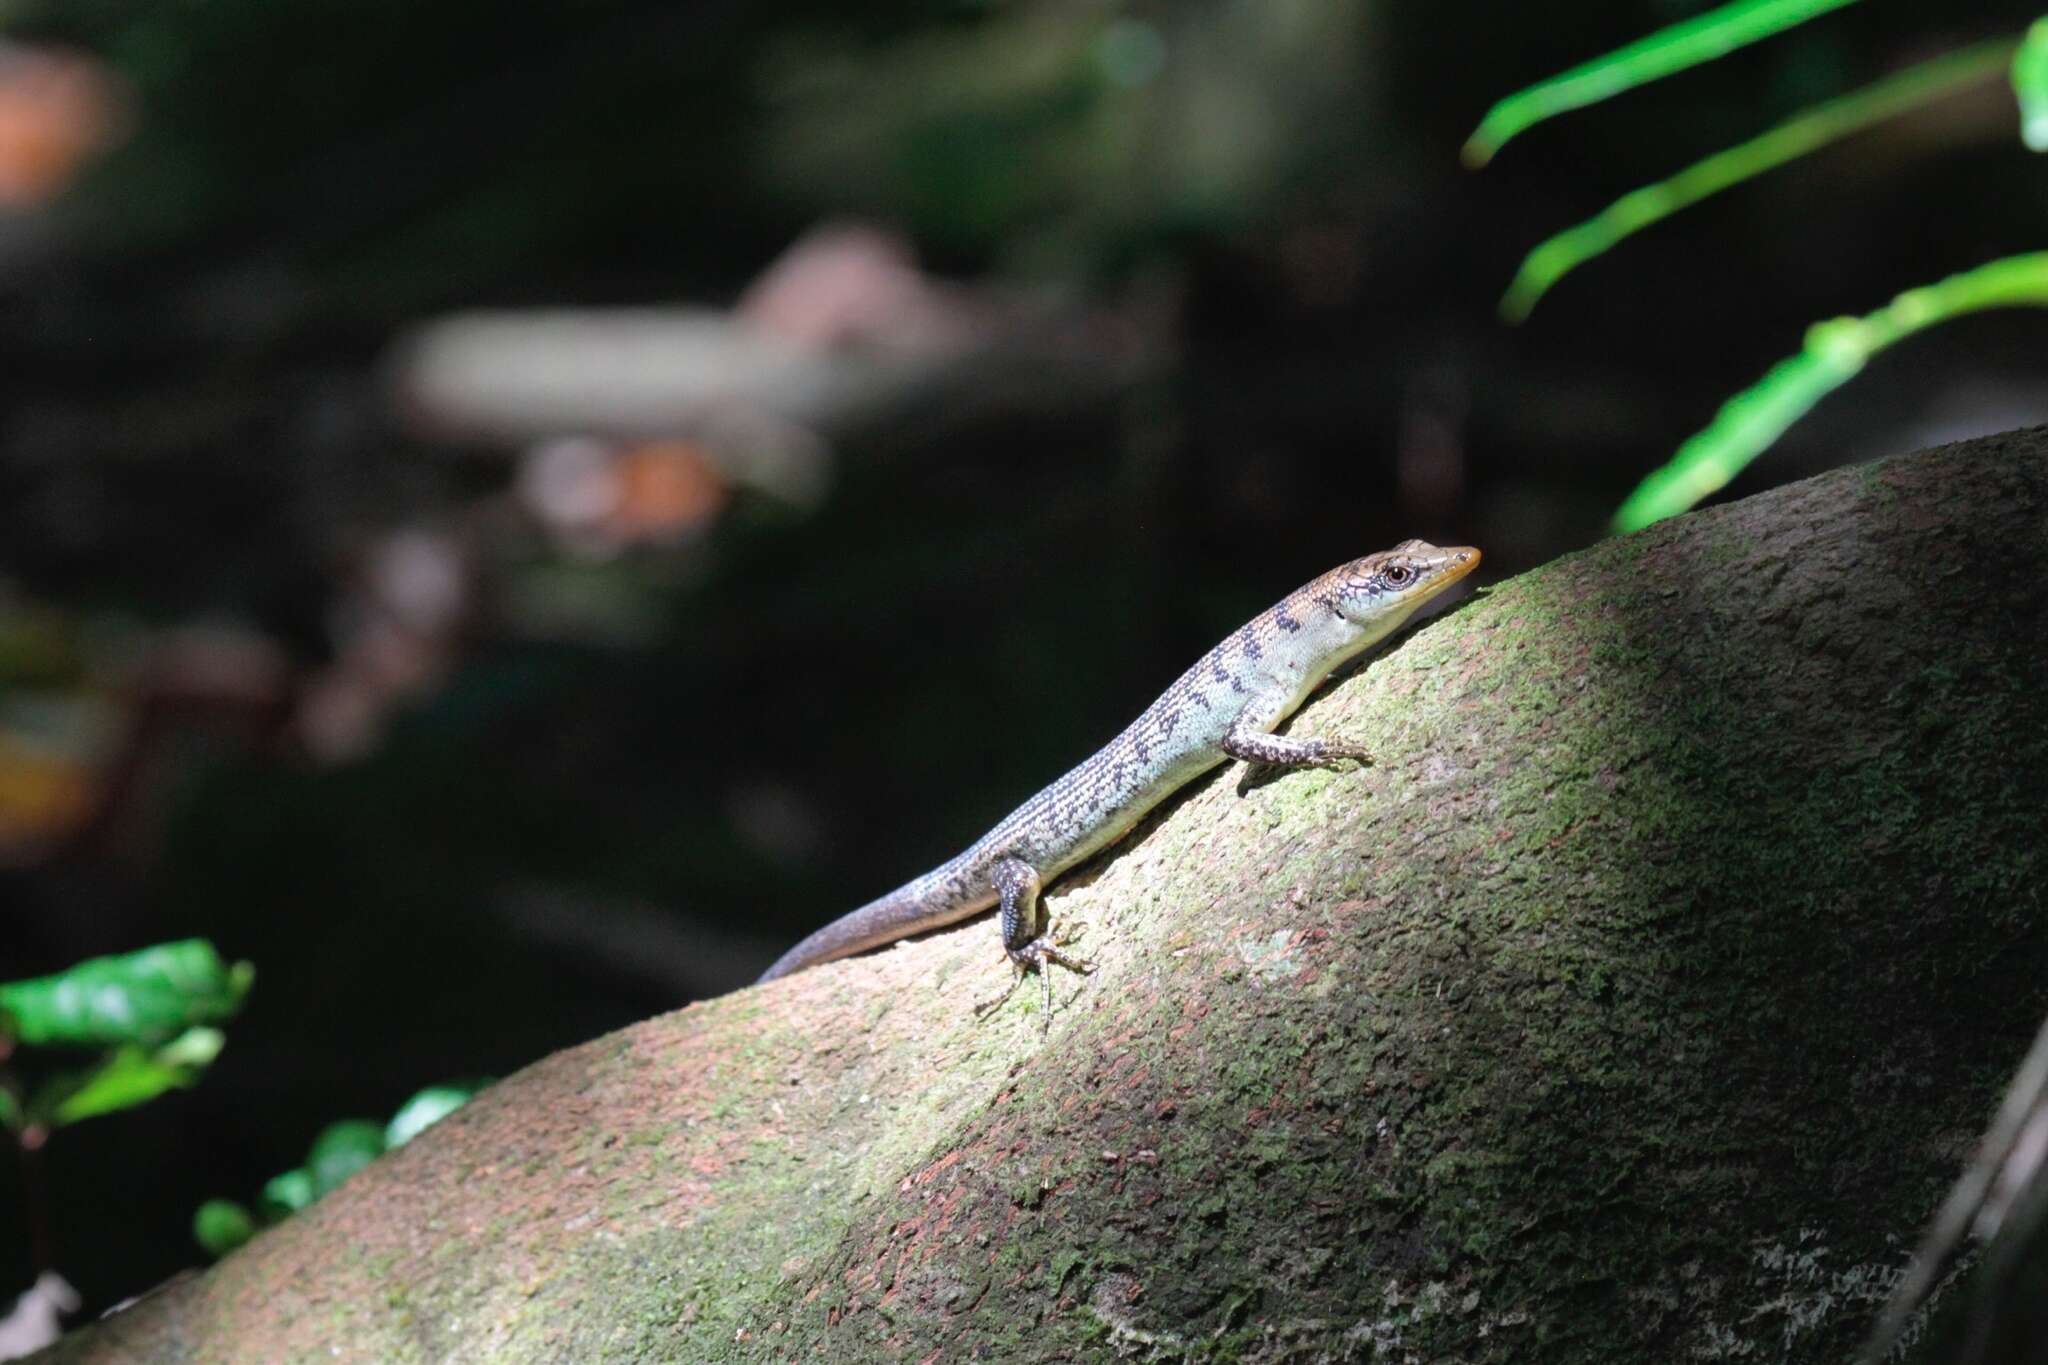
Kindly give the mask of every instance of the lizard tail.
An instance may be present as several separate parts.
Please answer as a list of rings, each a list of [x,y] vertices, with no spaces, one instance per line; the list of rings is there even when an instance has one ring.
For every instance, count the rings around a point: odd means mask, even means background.
[[[969,858],[965,855],[867,904],[807,936],[782,955],[759,979],[762,983],[819,964],[879,947],[968,917],[989,907],[996,900],[993,889],[970,891]]]

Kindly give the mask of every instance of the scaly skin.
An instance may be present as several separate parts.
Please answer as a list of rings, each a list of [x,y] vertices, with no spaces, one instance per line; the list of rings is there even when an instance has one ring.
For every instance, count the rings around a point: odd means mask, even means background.
[[[811,934],[783,955],[760,979],[765,981],[966,918],[999,903],[1004,948],[1020,971],[1042,970],[1049,961],[1086,971],[1089,965],[1066,957],[1039,932],[1038,894],[1042,885],[1119,839],[1166,796],[1229,758],[1290,767],[1365,757],[1356,746],[1337,740],[1275,736],[1270,732],[1337,668],[1392,633],[1416,610],[1477,567],[1481,552],[1468,546],[1445,549],[1412,539],[1389,551],[1352,561],[1315,579],[1214,647],[1109,744],[1020,806],[958,857]]]

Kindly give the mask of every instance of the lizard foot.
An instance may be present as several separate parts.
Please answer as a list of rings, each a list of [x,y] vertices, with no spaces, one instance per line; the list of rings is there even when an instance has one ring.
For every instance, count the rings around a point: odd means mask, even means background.
[[[1238,783],[1237,795],[1244,796],[1302,768],[1311,767],[1335,772],[1354,771],[1373,766],[1374,760],[1362,747],[1348,745],[1336,746],[1325,743],[1327,748],[1320,756],[1297,763],[1286,764],[1259,762],[1247,763]]]
[[[1035,972],[1040,976],[1044,986],[1044,1007],[1041,1023],[1041,1032],[1048,1030],[1053,1007],[1049,965],[1056,964],[1083,975],[1093,973],[1095,964],[1091,961],[1072,956],[1058,947],[1048,938],[1041,936],[1019,947],[1007,950],[1014,971],[1009,985],[999,996],[974,1006],[974,1013],[977,1018],[985,1017],[1006,1001],[1028,974]]]

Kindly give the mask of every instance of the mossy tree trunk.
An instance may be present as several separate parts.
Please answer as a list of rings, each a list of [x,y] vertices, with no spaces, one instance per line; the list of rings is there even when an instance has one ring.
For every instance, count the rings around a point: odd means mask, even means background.
[[[1049,899],[1100,971],[1057,981],[1060,1007],[1044,1035],[1033,990],[979,1024],[968,1008],[1006,979],[987,923],[702,1004],[545,1059],[218,1266],[54,1347],[50,1360],[971,1360],[1139,1359],[1568,1361],[1841,1360],[1858,1340],[2048,1006],[2043,810],[2048,732],[2048,432],[2034,430],[1847,470],[1603,544],[1493,589],[1310,703],[1292,728],[1367,739],[1378,763],[1248,784],[1235,765],[1195,788]]]

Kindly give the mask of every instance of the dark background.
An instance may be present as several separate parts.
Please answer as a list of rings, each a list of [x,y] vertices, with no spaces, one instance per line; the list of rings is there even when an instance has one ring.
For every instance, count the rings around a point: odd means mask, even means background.
[[[224,1055],[197,1089],[56,1133],[45,1153],[58,1266],[97,1308],[199,1260],[188,1220],[209,1195],[248,1199],[334,1118],[385,1115],[424,1084],[514,1068],[606,1030],[743,984],[800,934],[939,861],[1116,730],[1215,638],[1312,574],[1411,535],[1482,546],[1496,578],[1592,542],[1629,488],[1823,318],[1872,310],[1903,288],[2039,245],[2048,186],[1996,81],[1707,202],[1570,276],[1519,329],[1492,311],[1523,252],[1626,190],[1914,60],[2025,24],[2025,8],[1870,1],[1699,70],[1535,130],[1474,175],[1457,148],[1492,99],[1704,7],[1677,3],[878,4],[859,6],[371,0],[29,0],[0,7],[0,153],[34,163],[0,210],[0,978],[195,934],[259,969]],[[506,433],[437,416],[414,382],[417,330],[454,312],[692,307],[706,327],[775,331],[826,366],[908,351],[932,360],[926,379],[828,422],[781,410],[773,392],[664,429]],[[1971,318],[1899,348],[1810,416],[1729,491],[1734,496],[1840,463],[2048,418],[2039,317]],[[611,510],[569,525],[530,495],[550,442],[594,432],[579,465]],[[879,232],[835,270],[748,292],[797,242]],[[754,429],[820,463],[823,489],[781,487],[752,469]],[[900,295],[835,303],[831,284],[881,259]],[[31,1276],[23,1233],[0,1293]],[[0,1227],[24,1225],[10,1180]]]

